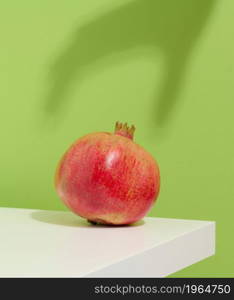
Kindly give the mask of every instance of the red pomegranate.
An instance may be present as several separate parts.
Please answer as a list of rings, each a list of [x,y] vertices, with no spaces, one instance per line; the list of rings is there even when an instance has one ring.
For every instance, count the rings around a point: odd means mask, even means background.
[[[153,157],[139,145],[133,142],[134,126],[128,127],[126,123],[124,124],[117,122],[114,133],[102,132],[87,134],[76,141],[67,151],[62,158],[58,166],[56,173],[55,184],[58,194],[67,207],[75,213],[93,223],[116,225],[130,224],[143,218],[150,209],[157,198],[160,187],[160,179],[159,168]]]

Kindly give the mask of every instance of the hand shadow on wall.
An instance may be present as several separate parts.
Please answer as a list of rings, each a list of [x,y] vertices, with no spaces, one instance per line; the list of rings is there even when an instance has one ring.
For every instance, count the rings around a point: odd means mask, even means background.
[[[99,62],[98,67],[104,69],[106,62],[109,64],[118,62],[119,54],[140,47],[149,47],[162,50],[165,61],[165,75],[159,88],[155,89],[154,99],[155,105],[152,118],[156,127],[164,127],[169,120],[178,99],[178,95],[181,87],[190,53],[202,30],[213,7],[215,0],[135,0],[114,10],[100,16],[77,30],[68,46],[63,53],[59,56],[51,67],[50,74],[51,84],[45,107],[46,113],[50,115],[55,115],[69,104],[67,95],[73,84],[79,85],[80,80],[85,77],[92,71],[96,62]],[[141,103],[136,103],[136,105],[144,106],[144,98]]]

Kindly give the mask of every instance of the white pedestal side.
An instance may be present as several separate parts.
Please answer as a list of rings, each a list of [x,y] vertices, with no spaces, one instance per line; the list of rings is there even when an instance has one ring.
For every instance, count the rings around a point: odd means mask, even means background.
[[[50,211],[23,209],[0,208],[0,277],[164,277],[210,256],[215,253],[215,222],[203,221],[156,218],[145,218],[144,221],[132,226],[122,227],[115,227],[95,226],[91,225],[84,220],[69,212]]]

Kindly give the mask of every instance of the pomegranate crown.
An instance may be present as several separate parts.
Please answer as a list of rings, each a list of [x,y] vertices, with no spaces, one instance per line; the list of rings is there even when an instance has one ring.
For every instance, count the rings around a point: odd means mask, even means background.
[[[115,134],[120,135],[126,137],[130,139],[133,139],[134,134],[135,130],[136,129],[134,125],[133,124],[130,128],[127,123],[122,123],[117,121],[115,125]]]

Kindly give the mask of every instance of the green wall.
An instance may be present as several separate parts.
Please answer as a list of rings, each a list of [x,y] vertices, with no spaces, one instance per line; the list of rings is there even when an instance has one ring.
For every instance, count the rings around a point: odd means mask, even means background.
[[[112,0],[69,0],[13,1],[1,0],[0,5],[0,97],[1,101],[0,118],[0,166],[0,206],[50,209],[61,210],[65,209],[54,192],[53,183],[54,170],[61,155],[74,140],[86,133],[96,131],[112,131],[116,120],[129,122],[137,127],[135,139],[155,156],[161,166],[162,186],[160,197],[150,214],[152,216],[209,220],[217,221],[217,252],[215,256],[179,272],[174,276],[233,276],[234,266],[233,224],[234,194],[234,128],[233,124],[234,96],[234,1],[202,0]]]

